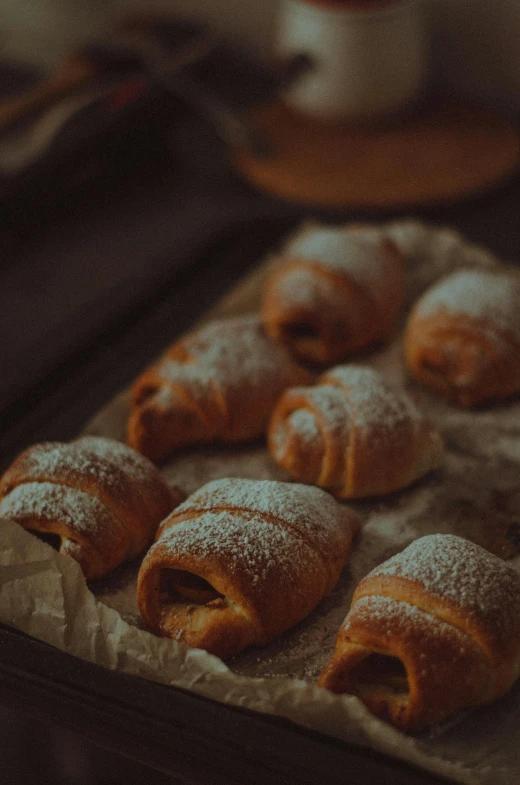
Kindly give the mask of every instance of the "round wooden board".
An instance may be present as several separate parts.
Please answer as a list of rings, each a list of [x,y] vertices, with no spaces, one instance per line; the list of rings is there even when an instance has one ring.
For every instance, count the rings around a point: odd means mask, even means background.
[[[317,122],[295,115],[279,101],[256,110],[251,116],[253,122],[265,136],[272,149],[272,155],[264,159],[256,158],[246,152],[235,154],[234,162],[240,173],[254,185],[277,196],[294,202],[327,207],[389,208],[439,204],[478,194],[498,184],[518,167],[520,160],[520,139],[518,130],[511,122],[490,110],[444,98],[434,98],[401,119],[378,129]]]

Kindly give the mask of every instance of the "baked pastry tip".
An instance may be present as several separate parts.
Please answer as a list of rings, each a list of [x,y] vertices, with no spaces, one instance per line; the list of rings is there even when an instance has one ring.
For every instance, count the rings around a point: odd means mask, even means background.
[[[405,297],[405,285],[402,255],[394,241],[366,226],[311,227],[299,234],[283,249],[265,284],[261,308],[262,319],[269,335],[285,344],[297,358],[319,365],[329,365],[352,356],[390,337]]]
[[[520,391],[520,275],[515,271],[461,270],[447,277],[432,287],[418,300],[409,317],[405,335],[405,348],[406,362],[411,375],[429,389],[464,407],[472,407],[509,398]]]
[[[313,375],[296,362],[284,347],[272,341],[266,334],[258,317],[254,315],[214,321],[189,334],[172,345],[161,359],[142,373],[133,386],[128,432],[128,443],[153,461],[161,461],[177,449],[191,445],[214,443],[232,444],[257,438],[264,434],[270,415],[278,397],[288,386],[309,381]]]
[[[435,534],[418,539],[401,552],[374,569],[359,584],[354,593],[350,610],[338,634],[332,658],[320,676],[319,684],[335,693],[356,695],[370,711],[402,730],[415,732],[444,719],[462,709],[482,706],[496,700],[506,693],[520,674],[520,574],[502,560],[477,545],[455,535]]]
[[[440,465],[443,454],[442,438],[438,430],[419,410],[404,390],[389,385],[381,374],[372,368],[355,365],[343,365],[327,371],[314,386],[290,388],[281,397],[272,415],[268,433],[269,449],[275,461],[297,480],[322,487],[340,499],[361,498],[386,494],[406,487]]]
[[[232,656],[248,646],[263,646],[307,616],[334,587],[349,555],[352,541],[360,526],[358,515],[319,489],[292,483],[229,478],[208,483],[186,500],[161,525],[156,541],[145,556],[138,577],[137,595],[139,608],[147,627],[157,634],[177,640],[225,658]]]
[[[60,553],[70,556],[78,562],[87,580],[94,580],[105,576],[120,564],[141,554],[153,540],[159,524],[183,498],[179,491],[168,486],[155,466],[147,459],[123,443],[111,439],[89,436],[69,443],[49,442],[33,445],[19,455],[0,479],[0,515],[15,521],[27,530],[53,536],[60,541]]]

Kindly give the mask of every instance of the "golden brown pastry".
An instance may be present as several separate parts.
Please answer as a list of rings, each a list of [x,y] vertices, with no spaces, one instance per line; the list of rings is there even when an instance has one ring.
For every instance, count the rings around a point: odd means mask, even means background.
[[[337,367],[325,373],[315,386],[288,389],[281,397],[273,413],[268,434],[270,452],[279,465],[299,481],[314,484],[327,490],[338,498],[358,498],[388,493],[405,487],[439,465],[442,455],[442,442],[439,432],[420,412],[404,391],[390,386],[379,372],[367,367],[346,365]]]
[[[61,540],[60,553],[71,556],[78,562],[88,581],[104,576],[124,561],[132,559],[142,553],[153,540],[159,524],[181,500],[181,494],[167,485],[154,465],[129,447],[112,439],[93,437],[84,437],[70,443],[49,442],[34,445],[20,454],[0,480],[0,515],[15,521],[28,530],[52,535]]]
[[[520,276],[512,272],[498,272],[471,270],[463,270],[449,276],[427,291],[416,304],[408,320],[405,338],[406,361],[411,374],[426,386],[462,406],[471,407],[495,400],[505,399],[520,391]]]
[[[176,449],[191,444],[216,442],[231,443],[257,438],[263,434],[277,398],[288,386],[309,381],[312,375],[296,363],[285,349],[268,339],[257,316],[247,316],[212,322],[173,344],[163,357],[140,376],[133,387],[132,410],[128,426],[128,442],[136,449],[154,461],[159,461]]]
[[[452,535],[435,534],[421,538],[368,574],[356,588],[349,613],[337,637],[334,655],[320,677],[319,684],[336,693],[357,695],[374,714],[404,730],[416,731],[445,718],[460,709],[484,705],[502,696],[518,677],[520,669],[520,575],[500,559],[474,543]]]
[[[333,498],[321,490],[297,484],[231,478],[210,482],[194,494],[162,523],[156,541],[144,559],[139,573],[137,594],[139,607],[146,624],[154,632],[228,658],[250,645],[262,646],[304,618],[335,585],[349,553],[352,538],[359,528],[359,520],[351,510],[337,504]]]
[[[299,234],[283,251],[265,285],[261,311],[266,330],[272,337],[285,343],[298,358],[323,365],[337,362],[389,337],[404,299],[404,277],[402,256],[394,242],[362,227],[316,227]]]

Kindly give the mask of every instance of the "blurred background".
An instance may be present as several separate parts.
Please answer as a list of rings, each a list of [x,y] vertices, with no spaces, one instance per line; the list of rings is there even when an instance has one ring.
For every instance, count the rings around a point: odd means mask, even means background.
[[[145,3],[138,0],[13,0],[3,5],[0,17],[0,31],[3,56],[49,68],[78,43],[104,30],[108,20],[116,16],[136,10],[177,12],[182,15],[209,23],[213,29],[228,36],[251,54],[268,63],[271,55],[278,0],[149,0]],[[441,85],[463,92],[467,95],[513,111],[520,109],[520,2],[513,0],[422,0],[430,25],[435,79]]]

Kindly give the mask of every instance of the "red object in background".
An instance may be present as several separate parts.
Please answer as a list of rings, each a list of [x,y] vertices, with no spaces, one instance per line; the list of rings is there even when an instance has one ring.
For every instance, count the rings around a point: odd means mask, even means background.
[[[342,8],[353,11],[367,11],[383,9],[389,6],[398,5],[400,0],[305,0],[303,1],[313,5],[318,5],[333,8]]]
[[[117,87],[110,94],[105,103],[105,108],[111,112],[115,112],[121,109],[140,98],[149,89],[150,83],[148,79],[144,76],[136,76],[130,78],[121,85]]]

